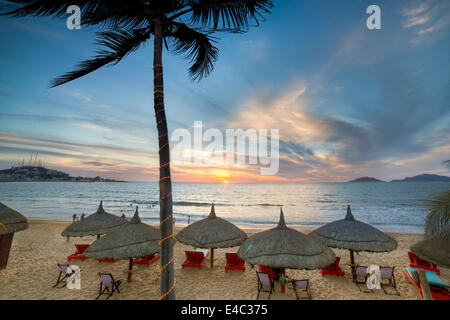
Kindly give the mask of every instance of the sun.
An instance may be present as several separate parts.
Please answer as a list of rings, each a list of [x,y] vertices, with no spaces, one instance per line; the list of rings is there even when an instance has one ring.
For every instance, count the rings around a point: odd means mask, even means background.
[[[230,182],[227,180],[223,180],[223,184],[228,184]]]

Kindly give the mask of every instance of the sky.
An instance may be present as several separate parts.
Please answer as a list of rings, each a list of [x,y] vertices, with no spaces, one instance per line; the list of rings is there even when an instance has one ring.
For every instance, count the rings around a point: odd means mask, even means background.
[[[179,129],[195,130],[194,121],[202,121],[203,131],[213,128],[224,132],[227,128],[279,130],[279,169],[276,175],[260,175],[261,164],[229,164],[224,161],[188,164],[181,153],[172,153],[172,177],[174,181],[209,182],[269,182],[273,181],[338,182],[366,176],[389,180],[426,173],[449,175],[449,170],[441,163],[450,157],[450,2],[434,0],[422,1],[311,1],[278,0],[264,22],[243,34],[215,33],[219,55],[212,74],[200,81],[192,81],[188,75],[189,59],[170,50],[163,53],[165,95],[165,104],[170,136]],[[68,30],[65,19],[0,17],[0,169],[6,169],[36,154],[50,168],[61,170],[76,176],[96,176],[133,181],[157,181],[159,170],[157,134],[153,105],[153,46],[151,41],[116,65],[107,67],[62,86],[49,88],[50,80],[73,69],[77,63],[95,55],[95,29],[81,26],[81,30]],[[373,4],[381,7],[381,29],[368,30],[366,8]],[[178,142],[171,140],[172,151]]]

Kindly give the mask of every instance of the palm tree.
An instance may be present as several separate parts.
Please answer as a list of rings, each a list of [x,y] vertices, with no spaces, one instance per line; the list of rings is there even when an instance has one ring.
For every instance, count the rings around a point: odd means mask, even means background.
[[[258,25],[273,6],[272,2],[267,0],[243,0],[239,1],[223,0],[90,0],[7,0],[8,4],[1,7],[2,14],[14,17],[35,16],[50,16],[58,18],[67,18],[66,9],[73,4],[80,6],[82,26],[96,26],[104,31],[97,33],[98,37],[97,44],[107,48],[98,50],[96,56],[79,64],[76,69],[52,80],[51,87],[58,86],[86,75],[108,64],[116,64],[129,54],[135,51],[153,36],[154,50],[153,62],[154,106],[158,134],[160,165],[160,177],[159,181],[160,197],[161,261],[161,299],[175,299],[175,282],[173,269],[172,206],[172,191],[170,171],[170,153],[167,124],[164,105],[163,68],[162,61],[163,42],[167,50],[172,49],[178,53],[184,53],[191,63],[189,73],[192,79],[201,79],[212,71],[219,51],[213,44],[214,40],[210,35],[215,32],[229,32],[240,33],[248,31],[249,23],[253,21]]]
[[[425,229],[425,233],[428,237],[436,233],[449,224],[450,218],[450,189],[440,194],[427,201],[426,206],[429,212],[426,218]]]

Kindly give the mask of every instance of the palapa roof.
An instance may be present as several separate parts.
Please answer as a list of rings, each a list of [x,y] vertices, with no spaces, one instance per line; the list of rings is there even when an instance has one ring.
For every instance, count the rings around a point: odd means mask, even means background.
[[[246,233],[233,224],[221,218],[218,218],[215,213],[214,204],[212,204],[211,211],[208,217],[189,225],[176,234],[176,240],[188,245],[200,248],[226,248],[240,245],[247,237]]]
[[[0,202],[0,235],[8,234],[17,232],[28,228],[27,218],[15,210],[7,206]]]
[[[138,209],[137,207],[133,218],[127,223],[106,234],[106,235],[92,243],[83,253],[88,257],[99,259],[127,259],[149,255],[159,251],[160,230],[141,222],[138,213]]]
[[[336,258],[335,254],[323,243],[307,235],[286,226],[283,212],[281,208],[279,223],[277,227],[256,234],[247,239],[240,247],[238,251],[238,256],[251,264],[260,265],[276,268],[309,269],[316,269],[325,267],[333,263]]]
[[[78,222],[73,223],[69,226],[62,232],[62,236],[67,237],[80,237],[98,235],[104,234],[128,222],[127,220],[107,212],[103,210],[102,201],[101,201],[97,211],[89,216],[85,218],[82,217]]]
[[[311,235],[316,236],[327,244],[328,246],[336,248],[348,249],[353,251],[386,252],[391,251],[397,248],[397,242],[385,233],[370,225],[362,222],[355,219],[351,212],[350,206],[348,206],[345,219],[335,221],[327,224],[313,231]]]
[[[424,240],[415,244],[410,248],[413,253],[419,257],[427,261],[432,262],[438,265],[444,266],[450,268],[450,225],[447,226],[431,237]]]

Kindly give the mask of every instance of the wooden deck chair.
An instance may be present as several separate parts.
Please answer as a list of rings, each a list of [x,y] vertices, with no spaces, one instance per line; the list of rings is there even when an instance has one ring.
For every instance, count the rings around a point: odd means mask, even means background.
[[[436,264],[427,261],[422,259],[414,254],[413,252],[409,251],[408,254],[410,261],[410,267],[413,268],[419,268],[435,272],[438,275],[440,275],[440,271],[437,266]]]
[[[346,275],[345,274],[343,270],[339,267],[340,257],[336,257],[336,259],[334,263],[324,268],[321,268],[320,271],[322,275],[323,276],[325,276],[327,274],[342,276]]]
[[[57,282],[54,286],[53,284],[53,288],[57,288],[60,283],[62,283],[64,284],[60,287],[58,288],[63,288],[67,285],[66,279],[72,274],[68,273],[67,272],[67,268],[70,266],[67,264],[57,264],[60,269],[59,275],[58,277]]]
[[[269,294],[268,298],[270,301],[270,297],[274,290],[274,280],[269,277],[269,274],[262,272],[260,272],[256,271],[257,275],[258,287],[257,301],[259,298],[260,292],[268,292]]]
[[[241,270],[245,272],[245,261],[238,256],[237,253],[226,253],[226,257],[227,263],[225,267],[225,271],[227,272],[229,270]]]
[[[400,296],[400,294],[397,289],[396,286],[396,281],[394,273],[394,268],[396,267],[392,267],[380,266],[381,276],[381,286],[386,295],[387,294],[388,294],[385,288],[387,286],[393,287],[396,293],[391,295],[396,295]],[[383,280],[388,282],[383,283]]]
[[[362,290],[360,286],[361,284],[366,285],[368,276],[368,266],[355,266],[354,270],[352,267],[352,273],[353,281],[357,286],[360,291],[366,293],[373,293],[373,290],[368,291],[366,290]]]
[[[106,300],[108,300],[114,293],[116,291],[120,294],[119,287],[121,283],[121,280],[119,280],[115,281],[111,273],[99,273],[100,279],[100,285],[99,294],[96,298],[95,300],[98,300],[101,296],[105,294],[107,295]]]
[[[292,280],[292,284],[294,292],[295,292],[296,298],[298,300],[300,299],[297,290],[302,290],[306,292],[309,300],[310,299],[311,301],[312,297],[309,282],[308,278],[303,280]]]
[[[89,244],[75,244],[76,250],[76,252],[71,255],[70,254],[67,258],[68,261],[76,259],[84,261],[86,258],[83,254],[83,253],[89,246]]]

